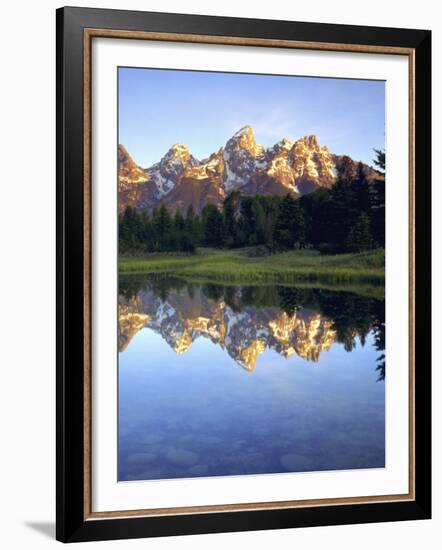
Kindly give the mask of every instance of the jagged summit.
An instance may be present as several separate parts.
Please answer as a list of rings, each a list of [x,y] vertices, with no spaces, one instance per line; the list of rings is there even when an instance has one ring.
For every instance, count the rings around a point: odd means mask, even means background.
[[[122,155],[129,156],[129,154],[127,150],[124,146],[123,144],[119,144],[118,147],[118,151],[119,155]]]
[[[305,136],[296,141],[298,141],[304,143],[305,145],[309,147],[314,148],[318,147],[318,141],[317,136],[313,134],[314,135],[311,135]]]
[[[250,125],[246,125],[236,132],[227,142],[224,149],[243,149],[251,155],[255,157],[262,155],[264,152],[263,146],[257,144],[255,138],[253,129]]]
[[[186,146],[182,144],[177,143],[172,145],[167,152],[163,157],[159,163],[164,163],[170,160],[176,159],[182,166],[186,166],[192,157],[189,150]]]
[[[188,147],[186,145],[179,143],[174,143],[170,148],[170,150],[176,151],[180,151],[184,150],[188,151]]]
[[[254,134],[252,126],[247,124],[238,130],[233,136],[234,137],[239,137],[243,135],[251,135],[253,136]]]
[[[273,148],[277,147],[283,149],[290,150],[293,146],[295,142],[286,138],[283,138],[283,139],[276,143],[273,147]]]
[[[290,151],[292,148],[295,142],[286,138],[283,138],[272,146],[267,149],[266,154],[268,158],[273,157],[277,155],[282,151]]]
[[[180,157],[185,157],[185,158],[190,156],[190,152],[188,147],[186,145],[179,143],[174,143],[169,149],[165,156],[170,156],[174,155]]]
[[[256,142],[252,126],[247,124],[234,133],[220,149],[201,161],[193,157],[188,147],[181,143],[174,143],[161,159],[151,167],[143,169],[138,166],[123,145],[119,145],[119,208],[121,212],[129,205],[143,211],[150,212],[161,203],[174,211],[178,206],[184,213],[191,204],[197,213],[208,203],[220,205],[228,193],[236,190],[245,195],[262,194],[270,194],[299,196],[321,187],[330,188],[336,180],[340,157],[331,153],[325,145],[320,145],[316,135],[306,135],[294,141],[284,137],[272,146],[266,149]],[[366,172],[369,178],[376,179],[382,177],[374,170],[366,165]]]
[[[119,144],[118,147],[119,175],[119,191],[136,184],[144,183],[147,179],[146,175],[143,169],[137,165],[123,144]]]
[[[256,143],[254,133],[252,127],[248,125],[242,128],[231,137],[227,142],[224,148],[223,156],[225,168],[225,178],[223,184],[224,189],[227,193],[233,190],[238,190],[247,182],[248,182],[256,171],[265,160],[265,153],[264,148]]]

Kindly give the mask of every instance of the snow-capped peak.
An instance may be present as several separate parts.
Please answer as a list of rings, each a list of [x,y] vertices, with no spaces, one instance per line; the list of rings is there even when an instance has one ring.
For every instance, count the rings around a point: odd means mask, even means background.
[[[190,153],[188,148],[179,142],[171,146],[160,162],[147,169],[146,172],[155,183],[159,197],[162,197],[171,191],[175,186],[179,178],[185,169],[189,166],[196,166],[198,162]]]
[[[238,137],[238,138],[245,135],[250,135],[250,133],[253,137],[253,128],[249,125],[245,125],[236,132],[235,133],[233,136],[234,137]]]
[[[278,154],[282,151],[284,150],[289,151],[291,150],[295,142],[286,138],[283,138],[283,139],[279,141],[267,150],[267,157],[271,157]]]
[[[252,127],[247,124],[234,134],[227,142],[224,149],[225,179],[223,184],[226,192],[238,189],[242,185],[247,182],[253,172],[257,170],[264,160],[265,156],[264,148],[256,143]]]

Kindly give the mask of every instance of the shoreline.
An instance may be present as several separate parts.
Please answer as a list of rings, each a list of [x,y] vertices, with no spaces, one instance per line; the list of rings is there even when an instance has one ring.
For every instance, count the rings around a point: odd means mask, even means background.
[[[342,291],[354,292],[358,288],[366,293],[379,295],[384,294],[385,275],[384,268],[384,251],[380,249],[362,253],[322,256],[314,251],[298,250],[257,257],[247,255],[248,250],[240,249],[234,250],[198,249],[197,253],[190,255],[165,253],[159,254],[123,256],[119,260],[119,275],[163,273],[194,282],[203,281],[231,285],[236,284],[241,285],[276,284],[286,286],[299,286],[337,288]]]

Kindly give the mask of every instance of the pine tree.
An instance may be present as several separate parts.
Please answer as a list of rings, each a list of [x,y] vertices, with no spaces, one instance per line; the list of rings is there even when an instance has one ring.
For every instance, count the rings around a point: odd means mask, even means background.
[[[184,225],[185,225],[186,232],[191,235],[194,236],[195,226],[195,214],[194,209],[192,204],[188,207],[187,211]]]
[[[386,159],[385,150],[373,149],[376,155],[376,157],[373,161],[376,166],[383,172],[385,172],[385,167]]]
[[[357,168],[355,179],[352,183],[353,194],[354,194],[355,205],[354,205],[357,210],[362,211],[369,212],[370,208],[370,191],[368,182],[365,173],[363,164],[359,161]]]
[[[372,245],[372,238],[370,230],[370,220],[368,216],[365,212],[362,212],[351,227],[349,233],[347,240],[347,249],[352,252],[361,252],[370,249]]]
[[[173,222],[174,229],[178,232],[182,232],[184,230],[185,224],[184,219],[179,208],[177,208],[175,214]]]
[[[297,243],[300,247],[304,245],[305,231],[305,222],[302,209],[299,204],[299,201],[287,194],[281,202],[279,206],[278,213],[275,224],[274,233],[274,240],[277,245],[284,248],[293,248]]]
[[[211,204],[205,206],[203,210],[204,228],[204,238],[205,242],[208,246],[221,247],[225,244],[225,232],[223,216],[216,206]]]
[[[166,207],[163,204],[159,209],[154,212],[153,223],[155,234],[155,242],[157,250],[161,251],[165,249],[169,235],[170,230],[172,226],[172,221],[169,213]]]
[[[236,245],[238,240],[237,236],[238,230],[236,217],[236,213],[239,208],[240,195],[236,190],[227,195],[223,203],[223,208],[224,220],[226,236],[226,241],[227,245],[232,247]]]
[[[338,179],[330,192],[329,199],[324,205],[324,211],[322,212],[324,227],[324,236],[325,241],[329,246],[331,252],[343,252],[350,228],[354,221],[355,217],[354,200],[351,183],[342,179]]]
[[[203,244],[204,238],[204,232],[203,223],[201,217],[196,214],[192,205],[188,207],[185,223],[186,232],[191,238],[195,246]]]
[[[373,238],[378,246],[385,247],[385,185],[386,181],[384,175],[384,180],[376,180],[373,184],[370,198],[371,206],[371,229]],[[374,149],[376,156],[374,163],[385,173],[385,151]]]
[[[186,233],[182,233],[179,237],[178,248],[180,251],[192,253],[195,251],[195,245],[193,241],[191,236],[190,236]]]
[[[124,211],[119,228],[119,238],[123,247],[136,248],[143,242],[143,232],[144,226],[142,218],[134,208],[128,206]]]
[[[253,197],[241,197],[240,209],[243,231],[246,236],[248,245],[253,245],[257,244],[257,234],[256,220],[254,208],[254,204]]]
[[[147,214],[143,214],[143,233],[142,240],[146,250],[152,252],[154,249],[154,234],[153,225]]]
[[[266,218],[264,208],[261,200],[261,196],[254,197],[253,206],[256,228],[256,243],[262,245],[266,244]]]

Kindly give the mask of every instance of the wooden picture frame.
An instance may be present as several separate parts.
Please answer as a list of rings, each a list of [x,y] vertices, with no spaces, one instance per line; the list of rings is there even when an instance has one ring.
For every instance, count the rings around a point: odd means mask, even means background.
[[[306,526],[426,519],[431,517],[431,345],[430,237],[431,93],[431,31],[374,27],[364,27],[327,24],[78,8],[57,9],[57,506],[57,539],[66,542],[299,527]],[[91,507],[91,342],[94,336],[91,330],[91,275],[93,261],[91,243],[91,179],[91,42],[96,37],[245,46],[270,47],[399,55],[409,58],[409,183],[408,188],[410,209],[409,260],[410,333],[409,350],[409,493],[405,495],[369,496],[316,500],[234,504],[112,512],[92,512]]]

